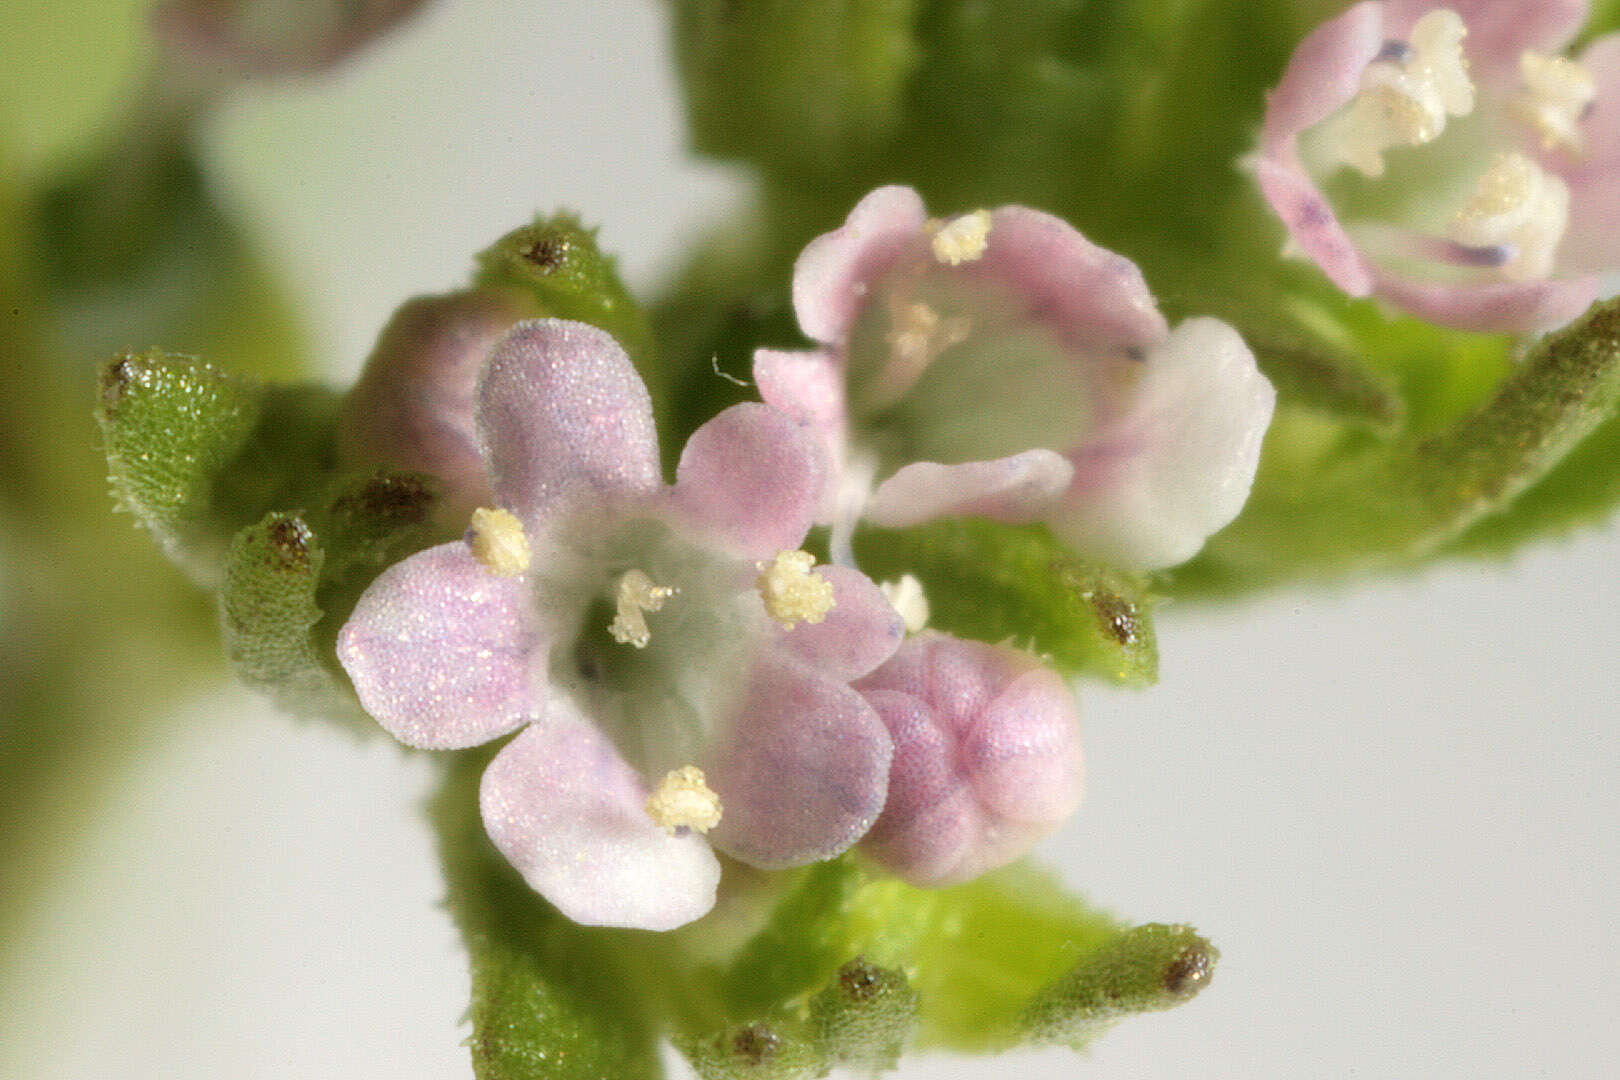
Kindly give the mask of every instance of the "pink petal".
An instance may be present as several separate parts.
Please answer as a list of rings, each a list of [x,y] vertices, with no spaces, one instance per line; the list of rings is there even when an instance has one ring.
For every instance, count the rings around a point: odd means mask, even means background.
[[[792,288],[793,303],[802,331],[813,340],[828,344],[843,342],[866,300],[869,290],[894,264],[920,234],[927,220],[924,205],[915,191],[907,187],[891,186],[873,190],[856,205],[842,227],[816,238],[805,248],[794,265]]]
[[[708,772],[710,786],[721,798],[724,817],[709,837],[716,847],[752,865],[771,870],[830,858],[851,846],[867,831],[883,806],[891,753],[890,740],[877,714],[855,691],[784,656],[757,662],[747,694]]]
[[[440,479],[446,518],[463,522],[474,508],[492,504],[487,472],[480,454],[474,418],[474,393],[478,377],[493,347],[522,315],[519,305],[505,294],[469,292],[416,298],[400,307],[384,328],[358,382],[345,397],[338,432],[340,453],[349,463],[385,465],[400,470],[428,473]]]
[[[1585,23],[1591,4],[1587,0],[1407,0],[1385,0],[1386,37],[1404,38],[1422,15],[1433,9],[1450,9],[1462,19],[1468,31],[1462,45],[1473,79],[1503,89],[1516,78],[1520,54],[1527,48],[1546,53],[1560,53]]]
[[[1411,281],[1392,274],[1379,273],[1376,288],[1377,295],[1418,318],[1443,326],[1476,331],[1528,333],[1552,329],[1572,321],[1598,298],[1599,280],[1591,276],[1543,281],[1451,285]]]
[[[1066,222],[1049,214],[1017,205],[993,210],[984,256],[963,266],[965,272],[997,280],[1026,307],[1028,317],[1051,326],[1071,349],[1103,351],[1150,344],[1163,337],[1167,327],[1139,270],[1129,259],[1093,244]]]
[[[1206,538],[1241,511],[1257,468],[1262,440],[1274,407],[1275,393],[1236,331],[1212,318],[1189,319],[1145,359],[1141,379],[1122,418],[1071,455],[1076,472],[1067,497],[1046,518],[1054,531],[1088,557],[1116,565],[1155,569],[1183,562],[1197,552]]]
[[[586,324],[555,318],[519,322],[494,350],[478,386],[476,420],[498,503],[531,522],[556,498],[569,494],[605,499],[646,494],[662,485],[651,403],[640,377],[619,344],[606,332]]]
[[[952,885],[1011,861],[1072,813],[1079,803],[1082,775],[1078,720],[1072,693],[1058,676],[1017,650],[926,633],[907,642],[894,660],[859,685],[881,717],[895,743],[888,804],[861,846],[874,858],[908,880],[921,885]]]
[[[833,584],[835,605],[819,624],[800,623],[782,636],[783,646],[812,667],[833,678],[847,680],[867,675],[891,656],[904,638],[905,628],[901,618],[879,588],[866,576],[853,568],[825,564],[814,571]]]
[[[983,818],[973,801],[972,791],[955,766],[953,739],[936,723],[932,710],[915,696],[895,691],[871,690],[863,695],[880,715],[894,743],[894,751],[889,796],[882,815],[862,840],[860,849],[889,870],[919,885],[941,885],[968,879],[955,873],[982,839]]]
[[[695,834],[669,835],[648,816],[644,807],[649,791],[602,734],[572,707],[560,701],[544,723],[530,727],[507,745],[485,771],[479,799],[486,830],[494,844],[532,887],[572,920],[581,924],[667,931],[699,918],[712,908],[720,875],[719,864],[703,839]]]
[[[761,559],[801,546],[823,498],[827,475],[821,450],[787,414],[763,404],[745,403],[730,407],[695,431],[684,449],[678,466],[674,497],[677,506],[698,526],[709,531],[710,538],[744,558]]]
[[[1570,222],[1557,256],[1560,266],[1575,273],[1605,273],[1620,268],[1620,34],[1610,34],[1594,42],[1579,58],[1596,79],[1597,93],[1590,113],[1580,125],[1586,143],[1580,156],[1572,158],[1561,155],[1554,165],[1570,187]]]
[[[476,561],[462,542],[455,542],[426,550],[387,569],[365,591],[338,637],[337,654],[366,710],[391,734],[409,745],[433,750],[475,746],[515,729],[536,714],[539,700],[533,671],[546,652],[524,579],[495,576]]]
[[[844,377],[842,366],[831,353],[824,351],[787,351],[762,349],[755,352],[753,375],[761,397],[766,403],[782,411],[812,433],[828,447],[830,461],[840,453],[846,428]]]
[[[945,516],[977,515],[1012,522],[1036,520],[1048,512],[1054,502],[1070,485],[1075,467],[1059,453],[1044,449],[1036,449],[996,460],[949,465],[921,462],[904,466],[877,487],[865,511],[866,518],[878,527],[900,528]]]
[[[1277,85],[1268,96],[1262,136],[1262,151],[1268,156],[1278,152],[1292,153],[1298,136],[1348,104],[1359,90],[1363,70],[1377,55],[1388,38],[1383,4],[1372,0],[1352,6],[1341,15],[1316,27],[1297,45]]]
[[[1373,290],[1374,271],[1350,238],[1327,202],[1294,154],[1290,153],[1284,161],[1270,156],[1258,158],[1253,163],[1256,179],[1263,195],[1282,221],[1297,247],[1315,263],[1334,284],[1350,296],[1366,296]]]
[[[1337,286],[1352,296],[1364,296],[1371,290],[1372,274],[1298,156],[1298,137],[1346,105],[1358,93],[1362,72],[1383,46],[1387,37],[1382,4],[1368,0],[1316,28],[1296,48],[1279,82],[1268,98],[1259,153],[1252,163],[1260,189],[1297,244]]]

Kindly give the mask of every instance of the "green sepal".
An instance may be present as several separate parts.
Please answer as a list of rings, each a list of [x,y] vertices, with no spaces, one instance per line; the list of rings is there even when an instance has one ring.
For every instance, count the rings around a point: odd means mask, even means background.
[[[677,1035],[674,1042],[701,1080],[808,1080],[826,1075],[832,1067],[812,1025],[804,1016],[788,1015],[731,1025],[709,1036]]]
[[[1035,1043],[1063,1043],[1079,1049],[1122,1016],[1172,1008],[1194,997],[1210,980],[1220,952],[1188,926],[1148,924],[1129,929],[1080,962],[1066,975],[1038,995],[1019,1021],[1028,1041]]]
[[[478,269],[473,283],[479,288],[516,288],[536,301],[538,317],[557,317],[589,323],[608,332],[620,343],[637,367],[657,404],[663,400],[664,380],[655,362],[651,330],[644,313],[620,278],[616,258],[602,252],[597,243],[597,228],[586,228],[575,214],[565,212],[537,217],[533,223],[510,232],[477,257]]]
[[[687,93],[690,126],[696,151],[710,156],[754,161],[772,171],[797,173],[806,178],[835,177],[848,170],[850,161],[889,140],[903,118],[906,86],[921,57],[915,36],[919,0],[859,0],[836,4],[808,4],[793,0],[686,0],[673,6],[676,54]]]
[[[800,870],[763,927],[708,983],[718,998],[710,1008],[729,1020],[722,1028],[688,1029],[675,1038],[704,1077],[797,1077],[842,1064],[877,1071],[892,1066],[907,1045],[983,1052],[1004,1050],[1029,1042],[1090,1038],[1127,1013],[1168,1007],[1189,999],[1207,981],[1216,957],[1213,948],[1184,928],[1126,927],[1063,892],[1053,876],[1026,865],[1010,867],[963,885],[937,890],[917,889],[848,857]],[[702,923],[684,934],[702,934]]]
[[[679,1034],[674,1041],[703,1080],[794,1080],[825,1075],[834,1067],[876,1073],[895,1067],[917,1021],[918,997],[904,973],[858,957],[841,966],[827,985],[807,1001],[776,1009],[768,1017],[729,1025],[710,1035]]]
[[[1270,381],[1285,406],[1320,414],[1348,424],[1364,426],[1382,434],[1394,433],[1405,419],[1405,404],[1386,377],[1356,359],[1321,348],[1291,342],[1267,341],[1250,334],[1247,340],[1262,374]]]
[[[220,593],[222,633],[228,657],[236,674],[246,685],[270,695],[277,704],[297,713],[352,714],[356,709],[342,682],[323,663],[312,632],[323,615],[315,600],[327,554],[308,525],[296,515],[273,513],[260,522],[241,531],[231,545]]]
[[[1157,679],[1158,657],[1152,611],[1155,602],[1145,577],[1092,565],[1076,557],[1043,526],[1017,526],[961,517],[898,530],[866,528],[855,535],[858,564],[876,580],[895,579],[910,572],[922,583],[930,605],[930,627],[966,638],[995,642],[1009,641],[1037,652],[1064,675],[1084,674],[1131,686],[1147,686]]]
[[[479,813],[478,783],[492,752],[482,749],[457,756],[429,810],[439,835],[439,852],[448,885],[447,904],[469,953],[472,995],[468,1015],[473,1030],[467,1041],[478,1080],[655,1080],[663,1074],[645,1001],[636,996],[637,981],[627,977],[611,945],[632,949],[654,947],[656,934],[591,930],[570,922],[532,891],[488,842]]]
[[[264,411],[265,388],[255,380],[232,375],[195,359],[155,351],[118,357],[102,373],[96,417],[103,436],[114,496],[121,508],[135,515],[169,556],[203,582],[218,581],[220,559],[235,527],[222,527],[216,516],[215,482],[225,467],[243,451]]]
[[[1174,574],[1173,585],[1181,593],[1230,591],[1305,576],[1412,564],[1440,553],[1477,525],[1480,547],[1492,533],[1512,537],[1514,505],[1613,414],[1620,399],[1620,301],[1605,301],[1569,327],[1542,339],[1486,402],[1440,430],[1382,442],[1342,443],[1305,460],[1278,451],[1291,444],[1308,445],[1297,418],[1277,416],[1249,503],[1237,522],[1212,538],[1203,555]],[[1547,512],[1547,504],[1530,503],[1527,512]],[[1553,494],[1572,486],[1561,479]]]
[[[383,568],[422,547],[428,537],[435,496],[430,477],[382,472],[337,484],[330,498],[311,514],[274,513],[241,531],[232,543],[219,596],[227,652],[236,674],[247,685],[268,694],[279,706],[297,714],[347,718],[360,716],[353,692],[334,659],[335,637],[363,590]]]

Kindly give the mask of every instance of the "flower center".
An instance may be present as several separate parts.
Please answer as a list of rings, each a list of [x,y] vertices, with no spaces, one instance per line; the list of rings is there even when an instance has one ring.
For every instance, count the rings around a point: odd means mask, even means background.
[[[675,588],[656,585],[644,571],[632,568],[620,576],[616,589],[616,615],[607,629],[618,644],[629,644],[638,649],[644,649],[652,639],[644,613],[661,611],[666,600],[677,592]]]
[[[1569,222],[1569,190],[1563,179],[1514,146],[1530,134],[1543,151],[1581,152],[1581,125],[1596,95],[1595,80],[1585,67],[1564,57],[1526,50],[1519,56],[1517,87],[1480,90],[1479,98],[1492,107],[1475,111],[1476,91],[1465,54],[1466,24],[1450,9],[1434,9],[1416,21],[1408,40],[1389,42],[1363,72],[1356,97],[1312,134],[1316,149],[1331,170],[1346,166],[1371,179],[1384,177],[1386,150],[1427,145],[1447,131],[1450,120],[1476,114],[1460,126],[1468,132],[1448,137],[1445,153],[1430,152],[1424,165],[1404,158],[1376,196],[1343,180],[1339,190],[1372,214],[1352,227],[1368,250],[1423,264],[1425,274],[1466,279],[1486,275],[1496,279],[1522,282],[1542,280],[1554,273],[1555,255]],[[1391,210],[1391,196],[1405,225],[1377,224]]]

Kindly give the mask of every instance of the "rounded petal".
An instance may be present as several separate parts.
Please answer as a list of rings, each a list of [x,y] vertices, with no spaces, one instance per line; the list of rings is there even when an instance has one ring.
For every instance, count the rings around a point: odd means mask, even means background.
[[[1070,486],[1075,466],[1059,453],[1039,448],[996,460],[949,465],[922,462],[904,466],[877,487],[864,513],[868,520],[882,528],[904,527],[943,516],[977,515],[1012,522],[1037,520],[1050,511],[1054,501]]]
[[[965,265],[968,272],[995,279],[1025,306],[1030,317],[1050,326],[1069,349],[1098,351],[1149,345],[1161,339],[1168,330],[1138,267],[1127,258],[1093,244],[1061,218],[1025,207],[1009,206],[993,210],[983,258]]]
[[[819,350],[793,351],[761,349],[754,354],[753,375],[761,397],[766,403],[782,411],[814,434],[833,452],[841,448],[847,424],[843,369],[832,353]]]
[[[875,821],[884,803],[891,753],[890,739],[873,708],[850,687],[785,658],[766,658],[756,663],[745,698],[711,766],[705,767],[710,786],[722,799],[723,818],[709,837],[716,847],[752,865],[770,870],[831,858],[854,844]]]
[[[905,627],[901,617],[876,584],[863,574],[850,567],[823,564],[814,571],[833,584],[834,606],[820,624],[800,623],[782,636],[782,646],[812,667],[835,679],[848,680],[867,675],[890,657],[904,639]]]
[[[395,469],[429,473],[440,479],[447,517],[463,521],[474,508],[491,504],[492,497],[474,423],[474,393],[478,377],[495,344],[522,315],[522,305],[507,293],[465,292],[441,296],[417,297],[400,306],[383,330],[359,380],[345,397],[338,427],[338,451],[350,465],[382,464]]]
[[[1428,322],[1459,329],[1493,332],[1537,332],[1556,328],[1573,320],[1596,300],[1599,290],[1598,279],[1590,276],[1542,281],[1454,285],[1410,281],[1391,274],[1379,274],[1375,293],[1406,312]]]
[[[907,642],[894,660],[861,684],[861,690],[882,718],[895,744],[888,803],[861,846],[884,866],[918,885],[946,885],[964,881],[1015,859],[1076,809],[1082,792],[1082,766],[1078,719],[1072,693],[1058,676],[1018,650],[925,633]]]
[[[1207,537],[1235,517],[1246,500],[1257,467],[1262,440],[1274,409],[1275,393],[1235,330],[1214,319],[1198,318],[1182,323],[1161,347],[1149,353],[1133,397],[1119,419],[1071,455],[1076,470],[1070,492],[1047,520],[1056,533],[1089,557],[1117,565],[1151,569],[1174,565],[1195,555]]]
[[[531,726],[503,749],[484,773],[479,799],[489,838],[530,885],[569,918],[581,924],[667,931],[699,918],[713,908],[720,872],[718,861],[702,838],[690,833],[667,834],[644,810],[648,793],[639,776],[621,758],[609,740],[566,702],[557,702],[545,723]]]
[[[792,285],[793,303],[802,331],[814,341],[831,344],[843,341],[859,314],[871,285],[885,274],[922,231],[928,217],[921,199],[910,187],[890,186],[876,189],[858,202],[842,227],[816,238],[803,250],[795,264]]]
[[[787,414],[764,404],[744,403],[726,409],[692,434],[678,464],[674,496],[677,505],[697,525],[709,531],[710,537],[745,558],[767,558],[782,550],[798,549],[810,527],[825,493],[826,464],[818,447]]]
[[[476,423],[498,503],[531,523],[559,496],[572,493],[601,499],[644,494],[662,485],[650,396],[626,354],[610,334],[587,324],[553,318],[520,322],[497,345],[477,386]]]
[[[389,732],[406,744],[431,750],[475,746],[515,729],[536,714],[541,687],[534,686],[534,673],[546,647],[523,578],[497,576],[478,563],[460,541],[425,550],[387,569],[367,588],[338,636],[337,654],[365,709]]]
[[[1581,56],[1581,62],[1595,77],[1597,94],[1580,130],[1586,142],[1580,157],[1562,157],[1554,164],[1570,189],[1570,222],[1557,255],[1560,266],[1577,273],[1604,273],[1620,268],[1620,34],[1611,34],[1597,40]]]
[[[1313,30],[1296,48],[1280,80],[1268,98],[1259,152],[1251,163],[1262,194],[1285,225],[1295,245],[1339,287],[1351,296],[1365,296],[1372,288],[1372,269],[1356,248],[1300,159],[1297,141],[1300,135],[1349,103],[1359,89],[1363,69],[1374,59],[1386,40],[1383,6],[1375,0],[1366,0]]]
[[[1363,70],[1378,54],[1387,39],[1384,6],[1374,0],[1367,0],[1315,28],[1297,45],[1278,83],[1268,96],[1261,140],[1262,157],[1288,165],[1298,166],[1296,139],[1350,102],[1359,90]]]

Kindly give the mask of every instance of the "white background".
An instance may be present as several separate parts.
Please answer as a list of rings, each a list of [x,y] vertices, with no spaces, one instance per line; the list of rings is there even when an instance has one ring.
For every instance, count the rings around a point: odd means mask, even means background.
[[[1161,625],[1164,681],[1145,694],[1084,689],[1090,776],[1087,806],[1045,849],[1074,887],[1134,920],[1193,921],[1225,952],[1211,988],[1184,1009],[1126,1022],[1083,1058],[1061,1051],[1020,1054],[997,1065],[1036,1078],[1608,1077],[1620,1058],[1620,960],[1616,950],[1620,680],[1615,578],[1620,532],[1610,528],[1543,545],[1507,565],[1467,565],[1328,591],[1292,591],[1226,610],[1166,609]],[[241,691],[224,688],[190,705],[174,736],[139,765],[68,875],[49,888],[21,962],[0,975],[0,1076],[37,1080],[467,1078],[464,957],[442,911],[429,834],[416,812],[429,771],[381,739],[366,744],[273,714]],[[681,160],[681,129],[656,3],[444,0],[409,30],[333,80],[257,91],[220,118],[215,166],[221,190],[260,225],[279,267],[307,305],[338,379],[349,375],[398,300],[463,281],[472,253],[537,210],[568,206],[604,225],[602,238],[644,290],[670,265],[679,241],[738,196],[731,177]],[[909,1062],[902,1078],[983,1076],[987,1062],[927,1057]]]

